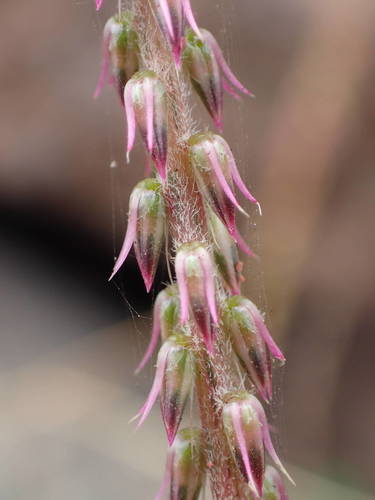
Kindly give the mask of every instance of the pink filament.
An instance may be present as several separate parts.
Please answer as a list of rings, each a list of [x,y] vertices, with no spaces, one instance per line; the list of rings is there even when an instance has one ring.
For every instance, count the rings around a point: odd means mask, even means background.
[[[206,31],[204,33],[204,39],[209,45],[212,49],[215,55],[216,59],[218,63],[222,69],[225,75],[233,86],[235,87],[245,94],[251,96],[255,96],[251,92],[242,85],[233,73],[227,63],[218,44],[216,40],[210,32]]]
[[[111,35],[110,32],[105,34],[103,42],[103,59],[100,73],[97,85],[92,98],[96,99],[98,98],[109,77],[110,56],[109,49],[110,37]]]
[[[153,148],[153,137],[154,129],[153,131],[154,111],[154,107],[153,90],[152,81],[147,77],[144,82],[144,90],[145,100],[146,116],[147,138],[147,147],[149,152],[151,153]]]
[[[182,0],[182,4],[186,19],[195,33],[196,33],[199,38],[202,38],[202,36],[193,14],[190,2],[190,0]]]
[[[233,404],[231,410],[233,422],[234,429],[237,441],[240,447],[241,455],[245,468],[249,484],[253,492],[256,493],[258,498],[262,495],[261,491],[259,492],[254,480],[251,468],[248,451],[247,450],[246,443],[241,423],[240,416],[240,412],[241,410],[238,404]]]
[[[258,203],[256,199],[252,195],[247,188],[242,179],[240,175],[234,158],[229,146],[223,139],[221,143],[225,149],[229,163],[229,165],[233,179],[235,183],[242,193],[250,202],[254,203]]]
[[[236,208],[240,211],[246,215],[246,213],[239,204],[236,199],[222,171],[221,167],[219,163],[215,149],[213,145],[210,147],[207,143],[205,146],[205,151],[210,160],[213,169],[224,192],[229,199]]]
[[[295,483],[284,467],[277,454],[273,445],[271,438],[268,424],[264,410],[261,404],[255,397],[251,395],[251,403],[253,408],[257,415],[258,419],[261,424],[262,428],[262,433],[264,445],[270,456],[276,465],[281,471],[289,480],[293,484],[295,485]]]
[[[181,324],[185,323],[188,319],[189,315],[189,295],[186,280],[184,265],[184,254],[177,254],[175,266],[177,282],[180,296],[181,311],[180,320]]]
[[[162,386],[168,356],[170,348],[170,345],[164,344],[159,353],[158,358],[156,371],[154,381],[148,397],[145,403],[141,409],[137,416],[141,418],[140,419],[137,425],[137,429],[141,426],[149,414],[158,396]]]
[[[156,347],[159,338],[161,326],[160,328],[160,300],[156,300],[154,307],[153,324],[150,342],[146,351],[141,361],[136,369],[135,373],[138,374],[144,367],[151,357]]]
[[[214,273],[213,268],[210,257],[206,250],[203,248],[199,255],[199,257],[203,271],[204,277],[204,283],[206,299],[208,304],[209,310],[214,323],[217,324],[218,322],[218,318],[215,297],[215,288]]]
[[[231,228],[227,228],[230,233],[232,237],[238,245],[242,251],[251,257],[256,257],[256,255],[248,246],[242,237],[239,233],[236,227]]]
[[[264,341],[268,346],[273,356],[282,361],[285,361],[285,357],[273,339],[260,314],[259,311],[251,311],[254,319],[255,325],[259,333],[262,337]]]
[[[98,11],[101,7],[103,3],[103,0],[96,0],[96,10]]]
[[[129,213],[128,224],[127,229],[122,248],[119,255],[117,259],[112,273],[108,281],[110,281],[119,270],[126,259],[133,244],[135,239],[136,234],[136,230],[138,211],[138,207],[139,197],[132,194],[130,201]]]
[[[172,23],[172,20],[167,0],[159,0],[160,7],[163,15],[164,20],[167,26],[171,39],[174,40],[175,36]]]
[[[127,151],[127,155],[128,157],[130,152],[133,148],[135,139],[135,129],[136,125],[135,120],[135,115],[132,97],[131,93],[132,93],[133,84],[130,80],[126,85],[124,91],[124,103],[127,121],[128,136]]]

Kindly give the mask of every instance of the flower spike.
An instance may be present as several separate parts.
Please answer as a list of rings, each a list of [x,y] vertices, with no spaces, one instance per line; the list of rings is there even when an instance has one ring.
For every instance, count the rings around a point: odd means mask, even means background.
[[[174,441],[168,452],[165,477],[161,488],[155,500],[161,500],[168,483],[170,483],[170,500],[196,500],[199,496],[203,483],[205,472],[205,460],[202,442],[202,431],[197,428],[185,428],[178,432]]]
[[[163,345],[158,355],[157,366],[154,383],[146,402],[137,416],[140,418],[137,427],[141,426],[151,410],[154,403],[160,392],[160,399],[162,415],[167,434],[169,444],[172,444],[176,435],[192,385],[194,371],[192,358],[189,351],[184,345],[184,339],[180,339],[175,336],[171,336]]]
[[[142,360],[141,361],[138,366],[135,373],[139,373],[150,359],[156,347],[160,333],[163,340],[164,341],[173,334],[178,325],[179,301],[177,289],[176,285],[170,285],[159,293],[155,301],[153,316],[153,326],[149,345]]]
[[[134,145],[135,135],[135,126],[138,125],[147,150],[155,163],[156,167],[161,178],[164,182],[166,178],[167,144],[167,103],[165,90],[164,86],[155,73],[148,71],[142,71],[137,73],[127,82],[124,92],[124,101],[128,127],[128,135],[127,158]]]
[[[265,473],[264,490],[264,494],[263,496],[264,500],[288,500],[289,498],[287,494],[286,489],[278,471],[274,467],[267,465]]]
[[[268,348],[263,338],[258,331],[253,318],[248,309],[248,300],[238,295],[227,298],[223,307],[223,319],[224,329],[232,344],[234,350],[243,367],[247,372],[251,380],[264,400],[269,402],[272,398],[272,364]]]
[[[213,339],[211,322],[211,318],[214,324],[218,324],[218,318],[215,297],[215,288],[214,273],[211,258],[204,244],[197,242],[191,242],[183,245],[178,249],[175,262],[177,282],[179,288],[181,309],[180,320],[182,324],[188,321],[190,315],[189,310],[191,311],[194,321],[201,332],[206,346],[209,352],[213,352]]]
[[[242,475],[247,482],[252,493],[256,499],[262,498],[263,492],[265,455],[265,449],[277,466],[287,477],[293,484],[295,484],[283,466],[275,451],[271,439],[268,425],[263,407],[256,397],[248,393],[244,392],[231,394],[227,396],[223,409],[223,419],[224,429],[234,458]]]
[[[222,129],[223,99],[223,90],[225,90],[230,94],[237,99],[240,97],[237,92],[250,96],[254,95],[240,83],[229,67],[216,40],[210,32],[201,28],[198,34],[192,30],[187,30],[185,34],[186,44],[183,55],[192,83],[214,121],[216,127],[220,130]],[[224,76],[222,76],[221,71],[223,72]]]
[[[150,291],[154,278],[164,238],[164,230],[165,208],[160,183],[155,179],[150,178],[139,182],[134,189],[130,197],[128,225],[123,245],[118,258],[116,261],[110,280],[119,270],[126,259],[133,244],[137,261],[148,292]]]
[[[211,208],[208,207],[208,221],[212,237],[214,241],[213,254],[216,265],[227,288],[233,294],[240,294],[240,282],[242,277],[240,273],[241,264],[239,258],[237,248],[227,229],[220,219],[216,215]]]
[[[108,20],[105,26],[103,34],[103,59],[101,71],[96,89],[94,93],[94,99],[100,95],[102,89],[107,82],[112,83],[116,88],[120,97],[122,104],[124,104],[124,88],[127,81],[139,70],[139,57],[138,38],[137,34],[132,28],[132,15],[128,12],[124,12],[120,15],[115,15]],[[112,77],[110,74],[110,66],[111,67]]]
[[[247,246],[239,234],[235,222],[235,208],[247,215],[239,204],[233,192],[233,183],[237,184],[240,189],[251,202],[257,203],[257,200],[249,193],[240,176],[234,159],[229,147],[225,140],[220,136],[209,132],[194,134],[189,140],[189,147],[190,161],[195,173],[199,189],[203,197],[223,222],[227,228],[231,236],[248,255],[254,256],[254,254]]]

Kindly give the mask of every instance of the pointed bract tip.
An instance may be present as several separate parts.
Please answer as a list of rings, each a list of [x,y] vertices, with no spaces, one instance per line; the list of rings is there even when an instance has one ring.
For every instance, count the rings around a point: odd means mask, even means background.
[[[167,430],[167,437],[168,445],[171,446],[172,446],[176,436],[178,428],[174,429],[170,428],[168,429]]]
[[[217,118],[215,117],[213,118],[215,126],[220,133],[223,133],[223,123],[221,118]]]
[[[239,233],[236,227],[233,227],[229,232],[234,240],[238,245],[240,249],[250,257],[257,259],[259,259],[259,258],[251,249],[247,244]]]
[[[218,64],[221,68],[230,85],[231,85],[246,95],[253,97],[255,95],[245,87],[242,84],[233,73],[225,59],[220,47],[214,36],[208,31],[204,29],[203,33],[203,37],[205,41],[210,47],[215,55]]]
[[[152,277],[154,276],[150,275],[142,274],[142,275],[144,282],[147,293],[149,293],[152,287],[154,278]]]
[[[199,38],[202,39],[202,34],[195,20],[193,12],[191,7],[190,0],[182,0],[182,4],[185,15],[186,18],[191,27]]]

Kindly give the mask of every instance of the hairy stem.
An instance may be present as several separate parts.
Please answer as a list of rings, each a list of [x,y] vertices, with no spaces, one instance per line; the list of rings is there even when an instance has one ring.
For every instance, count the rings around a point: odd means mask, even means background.
[[[158,28],[152,6],[148,0],[135,0],[133,6],[143,61],[148,68],[157,73],[167,89],[169,102],[168,153],[168,182],[164,189],[164,196],[167,202],[169,228],[174,249],[185,243],[198,240],[209,244],[205,219],[204,207],[188,163],[186,140],[195,132],[189,104],[190,85],[183,73],[177,71],[170,52]],[[211,482],[211,488],[216,500],[232,500],[242,498],[237,488],[237,472],[232,459],[221,421],[222,395],[239,388],[240,382],[231,362],[232,353],[224,338],[223,332],[217,327],[217,349],[214,355],[209,355],[198,332],[193,331],[194,349],[197,362],[197,391],[202,427],[205,431],[206,446]]]

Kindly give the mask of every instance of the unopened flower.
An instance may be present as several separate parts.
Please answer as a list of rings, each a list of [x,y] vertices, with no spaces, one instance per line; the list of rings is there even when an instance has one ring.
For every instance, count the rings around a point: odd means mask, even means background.
[[[235,295],[226,299],[222,309],[223,313],[223,320],[225,331],[231,341],[234,350],[242,365],[247,372],[255,386],[264,400],[270,401],[272,397],[272,364],[269,349],[270,348],[275,357],[284,361],[285,359],[283,355],[272,339],[264,323],[260,313],[251,301],[239,295]]]
[[[126,233],[122,248],[116,262],[110,280],[116,274],[126,259],[133,244],[137,261],[147,290],[150,291],[155,275],[164,238],[165,214],[165,207],[160,182],[152,178],[148,178],[138,183],[131,193],[129,204],[129,209],[128,224]]]
[[[241,279],[240,268],[241,266],[236,245],[225,226],[218,216],[209,208],[208,211],[208,221],[214,243],[213,250],[213,254],[216,265],[226,286],[232,294],[240,294],[240,283]]]
[[[247,482],[252,493],[257,499],[261,498],[263,493],[265,453],[266,450],[279,469],[293,482],[278,457],[272,443],[265,413],[262,406],[255,396],[245,392],[246,393],[237,393],[230,395],[223,408],[223,419],[224,429],[234,458],[239,468],[241,474]]]
[[[124,92],[124,99],[128,128],[128,137],[127,154],[128,156],[134,145],[136,124],[137,123],[147,149],[153,160],[161,178],[164,182],[166,178],[167,144],[167,98],[164,86],[158,77],[154,72],[146,70],[138,72],[127,82]]]
[[[104,0],[96,0],[96,10],[98,11],[101,7],[103,3]]]
[[[197,326],[202,334],[205,344],[209,352],[213,352],[213,338],[211,320],[217,325],[218,319],[215,295],[215,283],[213,266],[210,255],[205,245],[200,242],[193,242],[182,245],[177,251],[175,264],[177,281],[180,297],[180,320],[183,325],[190,318],[190,312]]]
[[[239,97],[233,87],[244,94],[249,95],[254,95],[242,85],[231,71],[216,40],[210,32],[200,28],[200,36],[190,29],[185,32],[186,40],[186,47],[184,51],[183,56],[193,85],[213,119],[216,126],[220,131],[222,127],[223,101],[223,88],[235,97]],[[224,72],[224,77],[220,72]]]
[[[235,183],[246,197],[253,203],[258,203],[247,189],[241,178],[232,153],[227,143],[221,136],[208,132],[193,135],[189,140],[189,147],[190,162],[194,170],[199,188],[203,197],[222,220],[233,238],[246,253],[250,255],[254,255],[238,233],[235,222],[235,208],[247,215],[239,204],[233,192],[233,184]]]
[[[194,373],[193,360],[190,352],[186,345],[186,339],[176,336],[172,336],[167,339],[160,350],[158,355],[156,372],[152,388],[146,401],[137,416],[140,418],[137,427],[141,425],[147,417],[151,409],[159,394],[160,394],[161,411],[167,434],[169,445],[173,442],[182,418],[183,412],[192,386]]]
[[[263,496],[263,500],[288,500],[288,496],[282,479],[278,471],[274,467],[267,465],[266,467],[264,485]]]
[[[151,335],[150,342],[143,358],[137,368],[136,373],[142,370],[152,355],[156,347],[160,334],[163,340],[164,341],[174,333],[175,333],[179,323],[179,302],[178,291],[176,285],[170,285],[159,293],[154,303],[153,320],[153,325]]]
[[[159,25],[172,49],[172,52],[176,63],[179,67],[181,58],[181,54],[184,44],[184,32],[185,18],[197,35],[200,36],[199,29],[195,21],[190,3],[190,0],[155,0],[156,12]]]
[[[197,428],[186,428],[180,430],[177,434],[175,439],[168,451],[165,477],[159,492],[155,500],[160,500],[163,496],[164,492],[169,484],[170,488],[169,500],[197,500],[202,487],[205,473],[205,460],[202,441],[202,431]]]
[[[96,89],[94,94],[94,98],[98,97],[102,89],[107,82],[112,84],[116,87],[123,105],[124,99],[124,88],[127,81],[139,70],[139,56],[138,39],[137,34],[132,27],[132,18],[130,12],[124,12],[120,15],[115,15],[108,20],[105,26],[103,36],[103,59],[101,71]]]

